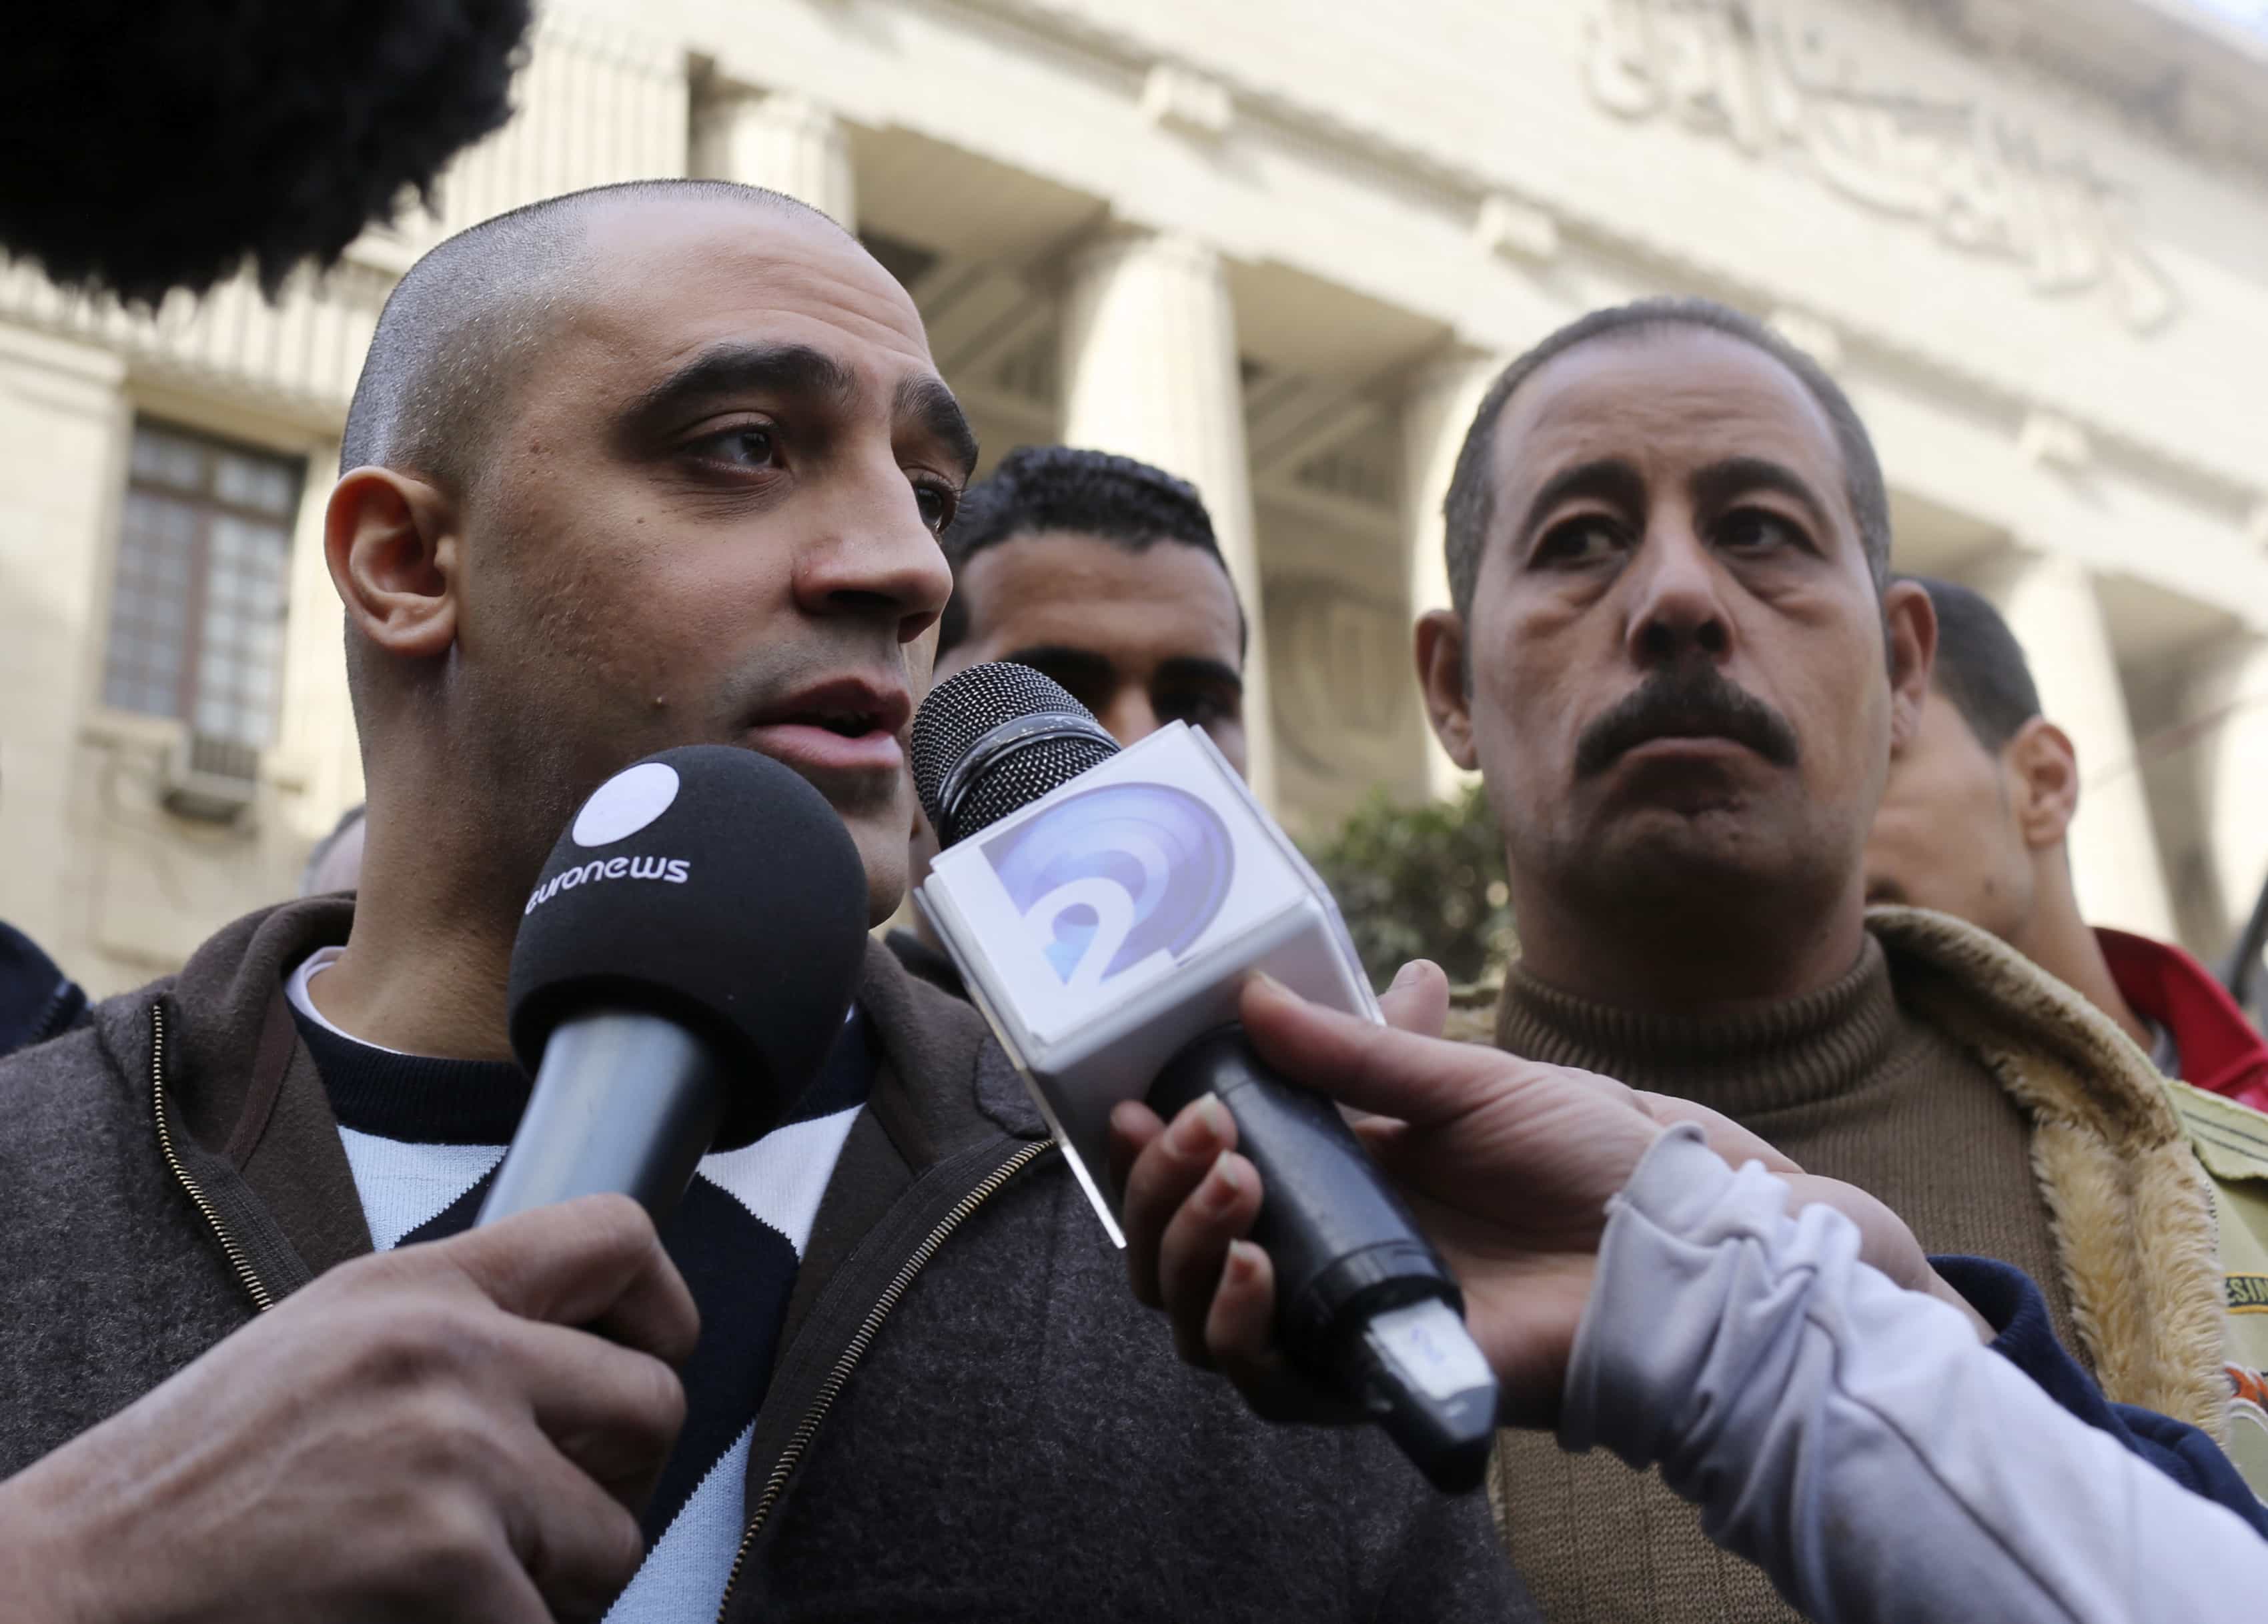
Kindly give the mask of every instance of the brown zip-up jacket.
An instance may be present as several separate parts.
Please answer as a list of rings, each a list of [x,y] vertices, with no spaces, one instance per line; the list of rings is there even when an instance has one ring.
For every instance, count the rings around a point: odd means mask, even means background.
[[[1113,1252],[1006,1061],[968,1007],[912,980],[880,946],[871,949],[859,995],[882,1052],[869,1103],[850,1132],[815,1221],[748,1459],[747,1527],[721,1620],[1518,1620],[1531,1609],[1496,1547],[1484,1499],[1436,1496],[1374,1430],[1278,1428],[1254,1420],[1229,1388],[1179,1363],[1165,1328],[1134,1303]],[[308,952],[346,937],[352,905],[319,899],[247,917],[204,944],[179,975],[99,1005],[90,1026],[0,1063],[0,1475],[11,1474],[121,1408],[314,1275],[372,1247],[322,1084],[281,993],[285,972]]]

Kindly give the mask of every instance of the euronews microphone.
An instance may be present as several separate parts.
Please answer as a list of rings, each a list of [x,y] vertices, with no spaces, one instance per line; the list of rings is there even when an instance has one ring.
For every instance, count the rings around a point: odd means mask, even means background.
[[[787,768],[746,749],[697,745],[659,753],[615,775],[587,798],[559,840],[527,902],[512,959],[508,999],[511,1041],[535,1086],[478,1220],[481,1224],[587,1193],[627,1193],[662,1224],[684,1194],[703,1154],[749,1143],[777,1122],[823,1062],[846,1021],[865,947],[867,888],[862,863],[840,819],[821,794]]]
[[[1376,1019],[1381,1018],[1334,903],[1305,861],[1204,734],[1176,723],[1124,750],[1058,684],[1021,665],[973,665],[937,687],[914,718],[911,754],[917,790],[942,849],[917,900],[1004,1047],[1016,1062],[1112,1238],[1123,1244],[1105,1179],[1108,1113],[1122,1099],[1144,1099],[1166,1117],[1208,1091],[1221,1098],[1264,1185],[1252,1238],[1268,1252],[1277,1275],[1279,1340],[1295,1363],[1368,1411],[1438,1488],[1466,1491],[1481,1482],[1497,1419],[1497,1382],[1463,1325],[1458,1285],[1329,1100],[1273,1072],[1250,1050],[1233,1016],[1248,974],[1263,970],[1310,999]]]

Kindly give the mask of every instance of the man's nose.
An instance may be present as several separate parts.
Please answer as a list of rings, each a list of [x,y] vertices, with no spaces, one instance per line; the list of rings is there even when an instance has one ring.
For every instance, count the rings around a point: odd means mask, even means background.
[[[827,510],[819,535],[806,549],[797,570],[796,592],[806,612],[817,615],[877,618],[894,621],[899,642],[913,642],[937,621],[952,588],[951,574],[937,536],[925,522],[916,490],[892,458],[883,466],[845,476]]]
[[[1138,684],[1123,683],[1116,688],[1098,719],[1122,746],[1130,746],[1157,731],[1160,723],[1148,694]]]
[[[1722,577],[1710,551],[1690,523],[1681,519],[1658,524],[1649,534],[1639,561],[1627,577],[1636,595],[1630,606],[1627,634],[1631,656],[1638,665],[1650,669],[1698,656],[1718,662],[1728,658],[1733,649],[1732,623],[1722,599]]]

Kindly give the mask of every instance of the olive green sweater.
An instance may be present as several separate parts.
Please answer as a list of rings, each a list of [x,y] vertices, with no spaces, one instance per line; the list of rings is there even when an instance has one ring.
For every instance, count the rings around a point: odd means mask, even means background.
[[[1948,981],[1937,952],[1891,954],[1870,934],[1856,966],[1831,987],[1797,1000],[1719,1017],[1668,1018],[1586,1003],[1513,967],[1496,1012],[1498,1045],[1528,1058],[1600,1072],[1638,1087],[1701,1101],[1761,1135],[1809,1171],[1863,1187],[1904,1216],[1928,1253],[1981,1254],[2016,1265],[2038,1282],[2063,1342],[2095,1367],[2102,1313],[2074,1314],[2072,1269],[2058,1226],[2073,1193],[2055,1188],[2048,1163],[2036,1157],[2033,1101],[2003,1069],[2052,1072],[2080,1116],[2099,1094],[2122,1107],[2147,1077],[2091,1078],[2051,1054],[2021,1018],[1993,1023],[1994,1041],[1978,1042],[1965,1023],[1938,1018]],[[1712,1547],[1701,1533],[1697,1510],[1668,1492],[1656,1473],[1636,1475],[1606,1455],[1566,1456],[1547,1435],[1502,1435],[1491,1485],[1506,1547],[1551,1624],[1793,1620],[1760,1571]],[[1955,935],[1955,1002],[1972,1004],[2009,963],[1988,955],[1981,972],[1962,958],[1976,944]],[[2089,1121],[2090,1175],[2120,1158],[2123,1128],[2100,1134]],[[2183,1207],[2169,1254],[2185,1258],[2211,1240]],[[2165,1326],[2128,1302],[2117,1311],[2139,1323],[2111,1330],[2148,1345]],[[1903,922],[1934,941],[1937,917],[1906,913]],[[2156,1347],[2119,1366],[2165,1364]],[[1899,921],[1878,916],[1874,924],[1900,944]],[[2163,1135],[2140,1133],[2132,1143],[2149,1148]]]

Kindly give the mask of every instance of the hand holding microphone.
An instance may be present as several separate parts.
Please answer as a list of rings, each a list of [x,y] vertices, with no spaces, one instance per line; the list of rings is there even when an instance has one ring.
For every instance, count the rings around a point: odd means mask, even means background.
[[[671,1368],[689,1356],[698,1328],[692,1299],[644,1214],[621,1197],[600,1197],[520,1216],[502,1225],[351,1261],[330,1271],[202,1355],[159,1387],[0,1485],[0,1589],[11,1620],[193,1624],[357,1624],[413,1618],[446,1624],[536,1624],[600,1616],[644,1556],[637,1516],[679,1430],[685,1399]]]
[[[937,687],[915,719],[912,752],[917,786],[943,849],[917,899],[1034,1093],[1105,1224],[1116,1236],[1113,1203],[1101,1184],[1113,1106],[1142,1099],[1168,1114],[1197,1099],[1234,1119],[1238,1141],[1267,1184],[1250,1224],[1282,1286],[1275,1315],[1279,1342],[1314,1383],[1377,1421],[1440,1488],[1469,1490],[1481,1481],[1496,1421],[1496,1382],[1459,1319],[1459,1286],[1329,1102],[1256,1056],[1236,1025],[1237,988],[1250,972],[1271,973],[1336,1007],[1375,1018],[1376,1008],[1329,893],[1206,739],[1178,723],[1123,751],[1061,687],[1026,666],[973,665]]]
[[[820,793],[786,767],[746,749],[697,745],[660,752],[622,770],[593,793],[561,836],[531,893],[513,950],[509,990],[511,1038],[535,1090],[479,1217],[482,1223],[599,1191],[630,1194],[660,1224],[682,1196],[703,1155],[749,1143],[776,1123],[818,1069],[843,1030],[865,954],[866,886],[863,865],[843,823]]]
[[[681,1426],[686,1398],[672,1370],[694,1350],[699,1316],[656,1233],[708,1150],[761,1135],[807,1081],[842,1029],[865,947],[865,878],[846,831],[822,797],[787,768],[744,750],[704,746],[666,752],[624,770],[594,792],[560,840],[528,903],[512,966],[512,1033],[537,1088],[475,1231],[342,1264],[209,1351],[158,1389],[0,1486],[0,1591],[26,1619],[525,1620],[599,1617],[645,1554],[637,1519]]]
[[[1343,1103],[1379,1114],[1359,1122],[1356,1133],[1409,1199],[1418,1221],[1464,1286],[1466,1322],[1501,1385],[1498,1419],[1506,1425],[1551,1425],[1573,1336],[1589,1292],[1609,1202],[1664,1127],[1631,1089],[1603,1077],[1521,1062],[1499,1052],[1349,1018],[1304,1003],[1271,982],[1256,981],[1244,988],[1239,1008],[1256,1052]],[[1310,1387],[1286,1366],[1273,1331],[1275,1275],[1267,1253],[1245,1238],[1268,1183],[1243,1157],[1233,1121],[1194,1109],[1166,1124],[1139,1103],[1121,1107],[1114,1121],[1113,1157],[1124,1179],[1130,1257],[1138,1263],[1137,1292],[1168,1312],[1186,1355],[1229,1376],[1263,1414],[1330,1420]]]
[[[1549,1429],[1557,1422],[1568,1359],[1595,1276],[1609,1206],[1660,1134],[1678,1122],[1697,1125],[1708,1147],[1730,1165],[1758,1162],[1789,1186],[1791,1211],[1815,1203],[1834,1207],[1859,1227],[1862,1259],[1902,1287],[1948,1302],[1989,1342],[1992,1330],[1934,1272],[1910,1230],[1877,1200],[1852,1186],[1811,1175],[1740,1125],[1692,1101],[1636,1091],[1609,1078],[1439,1039],[1443,985],[1434,966],[1416,965],[1395,1003],[1413,1015],[1403,1030],[1352,1019],[1259,980],[1244,987],[1239,1007],[1254,1048],[1270,1063],[1367,1115],[1357,1134],[1403,1194],[1465,1289],[1465,1320],[1501,1383],[1504,1424]],[[1230,1377],[1264,1415],[1331,1420],[1285,1360],[1274,1330],[1274,1271],[1266,1253],[1246,1239],[1267,1182],[1241,1155],[1233,1121],[1194,1106],[1167,1125],[1138,1103],[1115,1114],[1113,1157],[1127,1190],[1125,1209],[1138,1292],[1168,1313],[1187,1356]]]

